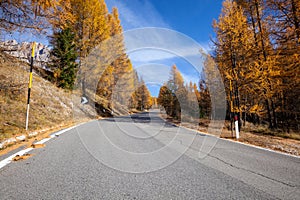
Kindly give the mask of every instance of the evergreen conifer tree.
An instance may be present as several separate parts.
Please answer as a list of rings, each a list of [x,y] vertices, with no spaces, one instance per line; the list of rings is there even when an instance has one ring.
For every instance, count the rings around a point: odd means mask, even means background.
[[[57,33],[55,33],[52,42],[53,47],[52,54],[54,57],[52,67],[54,70],[54,78],[56,83],[58,87],[61,87],[67,89],[73,89],[74,83],[76,77],[76,73],[78,65],[76,61],[78,57],[76,50],[76,46],[74,41],[75,35],[70,28],[66,28],[66,29],[61,30]]]

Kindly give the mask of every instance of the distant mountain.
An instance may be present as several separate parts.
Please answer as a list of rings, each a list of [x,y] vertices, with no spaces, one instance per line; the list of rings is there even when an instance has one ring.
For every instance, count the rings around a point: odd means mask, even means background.
[[[19,43],[15,40],[10,40],[6,41],[3,41],[5,42],[0,41],[0,48],[6,53],[21,60],[29,63],[30,61],[31,54],[32,50],[32,43],[28,42],[25,42]],[[41,43],[36,43],[35,57],[34,64],[35,66],[40,67],[48,71],[50,71],[50,70],[47,66],[50,60],[50,48],[45,45]]]

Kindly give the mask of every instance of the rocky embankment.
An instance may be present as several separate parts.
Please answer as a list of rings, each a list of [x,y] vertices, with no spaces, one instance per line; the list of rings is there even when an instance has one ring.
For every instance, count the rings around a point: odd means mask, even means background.
[[[21,60],[22,61],[29,63],[30,61],[31,54],[32,50],[32,43],[28,42],[25,42],[19,43],[15,40],[7,40],[9,41],[0,42],[0,47],[2,51],[12,56]],[[50,60],[50,48],[47,46],[41,43],[36,43],[35,58],[35,63],[34,61],[35,66],[39,67],[45,70],[50,70],[47,66]]]

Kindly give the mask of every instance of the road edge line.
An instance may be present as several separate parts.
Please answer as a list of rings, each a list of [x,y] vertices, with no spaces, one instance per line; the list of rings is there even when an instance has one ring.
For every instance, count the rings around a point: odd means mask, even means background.
[[[89,123],[87,122],[84,122],[80,123],[71,127],[60,130],[55,132],[51,134],[49,138],[45,138],[35,143],[36,144],[43,144],[56,137],[62,134],[86,123]],[[35,148],[30,147],[25,149],[24,149],[17,152],[7,158],[6,158],[1,161],[0,162],[0,169],[1,169],[12,162],[13,158],[18,155],[21,156],[29,152]]]
[[[179,126],[175,124],[172,122],[168,121],[165,119],[160,115],[159,116],[160,118],[166,122],[176,125],[178,127],[184,128],[191,131],[208,136],[214,137],[220,139],[224,141],[240,144],[245,146],[252,147],[258,149],[267,151],[280,154],[283,155],[292,157],[296,158],[300,158],[300,156],[295,155],[279,151],[258,146],[246,143],[245,143],[238,141],[230,140],[228,139],[215,136],[215,135],[203,132],[193,129],[183,126],[179,125]]]
[[[180,126],[178,127],[184,128],[191,131],[202,134],[213,137],[217,138],[224,141],[235,143],[250,147],[256,148],[258,149],[267,151],[280,154],[292,157],[299,158],[300,158],[300,156],[295,155],[279,151],[277,151],[275,150],[262,147],[251,144],[245,143],[238,141],[236,141],[228,139],[215,136],[215,135],[203,132],[197,130],[182,126]]]

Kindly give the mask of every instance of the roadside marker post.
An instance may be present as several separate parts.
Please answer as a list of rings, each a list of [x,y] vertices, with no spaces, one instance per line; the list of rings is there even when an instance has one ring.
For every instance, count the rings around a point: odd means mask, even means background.
[[[237,97],[237,93],[236,91],[233,96],[233,92],[232,81],[231,79],[229,83],[230,89],[230,113],[231,127],[232,130],[232,120],[234,121],[235,133],[236,139],[239,139],[240,135],[239,137],[239,116],[237,112],[234,107],[234,101],[236,105],[238,105],[237,100],[238,100]]]
[[[33,62],[35,54],[35,50],[36,44],[37,43],[33,42],[32,47],[31,59],[30,64],[30,74],[29,78],[28,93],[27,104],[26,121],[26,132],[28,129],[29,114],[30,104],[30,97],[32,84],[32,80]]]
[[[235,125],[236,139],[239,139],[239,126],[238,115],[235,115],[234,117]]]

